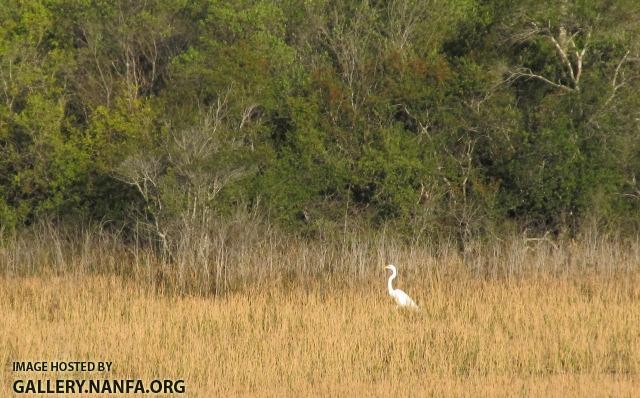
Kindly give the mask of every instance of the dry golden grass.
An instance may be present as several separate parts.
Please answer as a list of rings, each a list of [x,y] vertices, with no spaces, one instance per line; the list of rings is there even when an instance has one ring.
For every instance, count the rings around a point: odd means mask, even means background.
[[[412,313],[396,309],[385,292],[385,274],[376,268],[358,284],[334,284],[331,278],[283,280],[270,286],[249,287],[219,296],[161,294],[121,276],[95,276],[3,277],[0,281],[0,360],[6,365],[0,376],[0,395],[6,396],[14,376],[9,367],[13,360],[113,360],[115,370],[104,377],[127,377],[149,380],[156,378],[185,379],[189,397],[230,396],[426,396],[636,396],[640,388],[640,272],[575,276],[539,275],[519,277],[481,278],[464,269],[448,272],[436,269],[408,271],[400,264],[399,286],[411,294],[422,307],[421,313]]]
[[[96,228],[58,229],[46,224],[27,233],[0,238],[0,359],[5,366],[0,375],[0,396],[6,396],[15,376],[9,365],[15,360],[113,360],[114,372],[91,378],[185,379],[188,396],[426,396],[637,396],[640,386],[640,242],[636,239],[585,233],[576,240],[559,241],[523,236],[491,243],[467,242],[463,248],[451,243],[400,242],[381,235],[365,237],[358,235],[314,241],[286,237],[250,223],[231,223],[195,236],[184,235],[169,261],[144,245]],[[417,314],[396,309],[386,293],[386,276],[382,268],[390,261],[400,266],[398,283],[423,309]]]

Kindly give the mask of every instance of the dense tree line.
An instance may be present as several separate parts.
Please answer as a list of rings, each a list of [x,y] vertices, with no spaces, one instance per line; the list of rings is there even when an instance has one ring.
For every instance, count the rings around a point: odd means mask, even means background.
[[[463,236],[494,234],[509,228],[573,233],[587,221],[633,230],[640,219],[640,138],[640,4],[634,0],[522,0],[407,0],[334,2],[325,0],[179,0],[175,1],[7,0],[0,9],[0,226],[11,229],[45,218],[110,221],[125,224],[141,220],[164,242],[174,231],[207,223],[241,209],[257,209],[284,228],[311,233],[324,233],[345,228],[390,225],[407,234],[435,232]]]

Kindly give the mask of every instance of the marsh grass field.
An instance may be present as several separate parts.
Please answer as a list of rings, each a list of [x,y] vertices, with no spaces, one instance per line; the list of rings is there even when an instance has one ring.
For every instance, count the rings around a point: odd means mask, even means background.
[[[453,250],[421,251],[395,246],[372,250],[353,245],[339,253],[322,246],[285,246],[288,250],[250,251],[232,261],[258,267],[248,261],[274,262],[261,279],[234,278],[229,270],[225,287],[216,292],[212,276],[210,291],[204,290],[205,283],[190,285],[168,271],[157,277],[165,265],[121,264],[139,270],[128,274],[105,266],[126,260],[107,248],[96,254],[97,247],[62,258],[69,267],[37,267],[35,262],[54,261],[32,246],[31,256],[19,257],[6,245],[2,253],[4,277],[0,278],[0,358],[5,367],[0,376],[1,396],[8,396],[15,376],[10,367],[14,360],[112,360],[113,372],[90,377],[185,380],[188,397],[239,396],[637,396],[640,386],[640,276],[637,245],[603,240],[584,243],[551,244],[521,240],[499,249],[479,250],[465,258]],[[395,283],[413,297],[421,307],[419,313],[397,309],[387,294],[383,258],[394,257],[401,273]],[[342,261],[345,271],[312,271],[315,265]],[[95,260],[106,272],[89,271],[85,265]],[[87,377],[87,374],[47,374],[46,377]],[[296,273],[304,256],[308,273]],[[32,271],[18,273],[18,260]]]

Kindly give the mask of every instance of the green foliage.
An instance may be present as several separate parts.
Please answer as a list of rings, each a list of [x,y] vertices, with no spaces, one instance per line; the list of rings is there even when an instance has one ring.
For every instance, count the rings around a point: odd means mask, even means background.
[[[243,206],[259,207],[273,220],[295,231],[328,233],[350,226],[396,225],[399,232],[455,235],[464,240],[473,235],[494,234],[504,225],[574,233],[587,220],[636,230],[640,221],[640,142],[637,138],[640,79],[640,7],[636,1],[604,1],[406,0],[339,2],[322,1],[200,0],[125,2],[60,0],[10,1],[0,9],[0,225],[13,228],[43,217],[95,218],[123,222],[144,221],[160,237],[197,219],[210,221]]]

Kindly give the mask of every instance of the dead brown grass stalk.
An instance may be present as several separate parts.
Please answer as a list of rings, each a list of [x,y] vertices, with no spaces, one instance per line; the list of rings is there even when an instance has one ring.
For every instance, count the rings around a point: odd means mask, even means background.
[[[636,241],[586,235],[582,240],[562,242],[522,237],[490,245],[468,244],[462,253],[449,244],[411,246],[380,237],[350,238],[341,243],[287,239],[275,234],[255,235],[243,242],[224,236],[200,252],[165,264],[149,249],[103,231],[80,230],[66,233],[52,229],[48,240],[43,235],[4,237],[0,252],[0,360],[5,366],[0,375],[0,395],[5,396],[16,374],[9,369],[14,360],[113,360],[114,372],[90,377],[151,379],[158,378],[185,379],[189,396],[387,396],[393,394],[401,396],[633,396],[640,388],[640,252]],[[397,284],[411,294],[421,307],[419,314],[397,310],[386,293],[383,264],[394,261],[401,271]],[[46,374],[50,378],[67,375]]]
[[[93,376],[146,379],[161,378],[185,379],[190,396],[285,396],[386,395],[509,396],[631,396],[640,386],[640,337],[639,274],[628,275],[626,279],[595,277],[573,278],[530,278],[519,280],[484,280],[468,277],[443,278],[436,275],[416,274],[401,280],[403,287],[412,292],[423,309],[419,314],[407,313],[394,308],[384,291],[384,276],[360,288],[342,288],[320,282],[283,288],[251,289],[218,297],[159,296],[140,286],[117,277],[3,278],[0,282],[0,359],[5,365],[0,384],[7,389],[16,376],[8,370],[13,360],[113,360],[115,369],[111,374]]]

